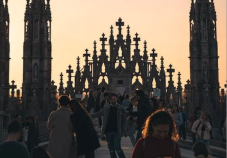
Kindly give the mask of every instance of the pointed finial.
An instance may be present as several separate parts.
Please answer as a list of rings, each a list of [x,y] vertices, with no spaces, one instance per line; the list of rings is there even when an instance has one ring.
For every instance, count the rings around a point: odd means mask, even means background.
[[[96,44],[97,44],[95,40],[93,44],[94,44],[94,50],[96,50]]]
[[[7,5],[8,4],[8,0],[5,0],[5,4]]]
[[[130,26],[128,24],[127,29],[127,34],[130,34]]]
[[[113,28],[112,24],[110,28],[111,30],[111,34],[113,34]]]
[[[144,48],[146,51],[147,47],[147,43],[145,39],[144,44]]]

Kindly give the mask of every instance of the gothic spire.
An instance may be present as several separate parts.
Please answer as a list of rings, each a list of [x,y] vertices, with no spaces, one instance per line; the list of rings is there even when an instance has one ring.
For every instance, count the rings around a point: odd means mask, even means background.
[[[118,22],[116,22],[116,26],[118,26],[119,33],[118,36],[122,36],[121,32],[122,30],[122,26],[124,26],[124,23],[120,17],[118,20]]]
[[[78,55],[77,60],[77,72],[80,71],[80,59]]]
[[[161,57],[161,70],[165,71],[164,70],[164,59],[162,55]]]
[[[195,9],[194,0],[191,0],[191,4],[190,17],[190,21],[194,19],[195,17]]]
[[[4,10],[5,20],[9,22],[9,18],[8,5],[8,0],[5,0],[5,9]]]
[[[178,86],[177,89],[180,90],[182,89],[181,84],[181,76],[180,78],[181,74],[182,73],[178,72],[178,84],[177,82]]]
[[[97,44],[95,40],[93,44],[94,44],[93,58],[93,61],[96,62],[97,62],[97,55],[96,44]]]
[[[50,0],[47,0],[46,10],[47,16],[47,20],[51,21],[51,13],[50,4]]]
[[[144,51],[143,60],[146,61],[147,61],[148,58],[147,51],[148,53],[147,48],[147,43],[148,42],[144,41]]]
[[[27,0],[26,8],[25,15],[25,19],[24,20],[25,22],[29,20],[29,15],[30,7],[29,6],[30,0]]]

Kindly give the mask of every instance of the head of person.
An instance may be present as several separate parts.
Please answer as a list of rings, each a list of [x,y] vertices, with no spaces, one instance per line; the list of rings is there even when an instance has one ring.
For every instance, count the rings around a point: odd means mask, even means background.
[[[172,113],[172,108],[171,107],[167,107],[166,111],[170,114]]]
[[[104,94],[104,99],[107,100],[108,100],[109,94],[110,93],[106,92]]]
[[[172,113],[179,113],[179,108],[177,104],[174,104],[172,109]]]
[[[106,89],[104,88],[106,87],[102,87],[101,92],[104,93]]]
[[[83,107],[77,100],[73,99],[71,101],[70,99],[69,105],[69,109],[74,113],[79,113],[83,111],[85,111]]]
[[[110,93],[109,96],[109,100],[112,105],[115,105],[117,103],[118,99],[118,95],[115,93]]]
[[[141,101],[139,100],[145,96],[145,94],[143,90],[142,90],[136,90],[135,93],[135,95],[137,99],[137,101]]]
[[[31,155],[31,158],[51,158],[51,157],[45,150],[45,149],[39,146],[35,147],[32,149]]]
[[[205,121],[209,120],[208,119],[208,115],[206,111],[201,111],[201,113],[200,118]]]
[[[129,99],[129,95],[125,95],[127,96],[124,98],[128,100]]]
[[[145,138],[149,135],[151,135],[159,139],[164,139],[168,137],[175,141],[179,140],[179,136],[177,131],[175,122],[172,117],[169,113],[163,110],[157,110],[148,117],[145,123],[145,125],[142,134],[143,138]]]
[[[21,121],[21,115],[20,114],[16,114],[15,117],[15,119],[19,121],[20,123]]]
[[[134,106],[136,106],[137,102],[137,100],[136,96],[132,96],[130,99],[131,104]]]
[[[61,97],[60,95],[59,102],[60,106],[63,107],[67,107],[68,105],[70,100],[68,96],[66,95],[62,95]]]
[[[35,117],[33,116],[29,116],[28,119],[28,121],[34,123],[35,121]]]
[[[8,125],[7,129],[8,133],[8,136],[11,135],[17,140],[19,140],[21,136],[22,127],[21,123],[17,120],[15,120],[11,121]]]
[[[100,94],[101,94],[101,89],[99,88],[97,88],[97,93]]]
[[[192,149],[194,153],[195,158],[197,156],[202,155],[206,158],[208,157],[209,153],[208,149],[205,143],[204,143],[200,141],[196,143],[195,143],[192,148]]]
[[[149,101],[154,110],[155,111],[159,109],[159,104],[156,98],[153,97],[149,99]]]
[[[202,114],[201,113],[201,107],[199,106],[197,106],[195,110],[195,114],[198,115]]]

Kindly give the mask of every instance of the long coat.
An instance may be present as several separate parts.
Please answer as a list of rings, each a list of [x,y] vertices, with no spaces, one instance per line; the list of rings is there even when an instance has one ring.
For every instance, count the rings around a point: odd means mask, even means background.
[[[126,134],[126,117],[125,110],[123,106],[119,104],[117,104],[117,132],[119,137],[123,136],[122,135],[122,134]],[[110,110],[111,106],[110,104],[106,103],[102,110],[101,110],[98,112],[91,114],[91,117],[94,118],[98,118],[102,116],[103,116],[102,131],[101,135],[102,137],[105,133],[107,127],[109,115]]]
[[[52,112],[48,118],[47,127],[50,131],[51,129],[50,138],[47,151],[48,151],[53,158],[69,158],[71,153],[73,149],[72,147],[73,141],[73,137],[72,124],[70,118],[70,111],[66,108],[61,108],[57,110]]]
[[[84,155],[84,154],[93,152],[95,150],[100,147],[100,145],[97,134],[94,128],[93,123],[90,117],[86,114],[81,113],[71,114],[71,120],[74,126],[77,140],[78,154],[79,155]]]
[[[29,125],[28,133],[27,144],[29,153],[31,153],[32,149],[36,146],[38,145],[38,129],[35,123],[33,122],[32,121]]]

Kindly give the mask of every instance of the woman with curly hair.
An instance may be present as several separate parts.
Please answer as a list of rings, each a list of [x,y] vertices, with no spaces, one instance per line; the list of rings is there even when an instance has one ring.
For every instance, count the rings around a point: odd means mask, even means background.
[[[171,115],[167,112],[163,110],[157,110],[157,111],[153,113],[147,118],[142,134],[142,138],[138,140],[138,141],[134,149],[132,156],[132,158],[151,158],[164,157],[181,158],[180,150],[178,144],[175,142],[179,140],[179,136],[177,132],[176,125]]]

